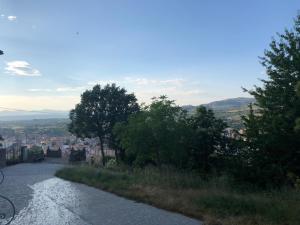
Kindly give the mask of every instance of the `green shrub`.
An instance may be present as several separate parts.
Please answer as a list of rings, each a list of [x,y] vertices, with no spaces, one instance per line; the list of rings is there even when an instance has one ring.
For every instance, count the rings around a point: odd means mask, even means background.
[[[42,148],[38,146],[33,146],[29,149],[28,154],[28,161],[33,162],[44,160],[44,153]]]
[[[115,168],[117,166],[117,162],[115,158],[112,158],[108,160],[105,166],[106,168],[111,169]]]

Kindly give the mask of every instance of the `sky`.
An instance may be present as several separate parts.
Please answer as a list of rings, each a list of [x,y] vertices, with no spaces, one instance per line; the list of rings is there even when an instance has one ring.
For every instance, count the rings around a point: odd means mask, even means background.
[[[0,107],[33,110],[49,109],[56,110],[71,110],[80,100],[80,95],[84,90],[92,88],[96,84],[114,83],[127,89],[129,93],[135,93],[139,101],[149,103],[153,96],[166,95],[180,105],[195,105],[228,98],[249,96],[241,87],[250,88],[261,83],[259,79],[267,78],[263,68],[259,63],[259,56],[263,56],[264,51],[277,32],[283,32],[285,28],[291,28],[300,6],[300,0],[253,0],[249,1],[237,0],[86,0],[0,0],[0,49],[6,53],[0,57]]]

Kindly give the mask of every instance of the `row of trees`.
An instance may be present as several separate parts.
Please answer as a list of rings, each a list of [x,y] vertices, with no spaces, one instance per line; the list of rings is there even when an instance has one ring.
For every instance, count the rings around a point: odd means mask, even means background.
[[[193,115],[189,115],[180,107],[164,96],[154,99],[150,105],[139,106],[135,94],[128,94],[125,89],[112,85],[107,85],[103,88],[98,85],[82,94],[81,101],[70,114],[71,123],[69,128],[71,132],[76,134],[80,137],[99,137],[104,166],[105,160],[103,149],[104,143],[116,150],[117,159],[131,165],[144,166],[150,163],[160,167],[165,164],[174,166],[178,168],[191,169],[207,173],[213,170],[219,172],[227,172],[233,175],[236,179],[254,183],[261,185],[272,184],[280,185],[300,177],[300,15],[295,21],[295,27],[291,30],[287,30],[270,44],[270,48],[261,59],[262,65],[266,68],[267,80],[262,80],[263,85],[259,87],[255,86],[253,90],[245,90],[256,98],[255,111],[251,104],[249,116],[243,117],[245,132],[232,139],[226,136],[226,124],[215,117],[212,111],[200,106]]]
[[[214,155],[222,152],[228,142],[225,131],[226,125],[222,120],[215,118],[212,110],[208,110],[202,106],[198,107],[196,111],[193,115],[188,115],[186,111],[164,96],[158,98],[154,98],[150,105],[139,106],[133,94],[127,94],[125,90],[113,84],[103,87],[97,85],[91,90],[83,93],[81,103],[77,105],[75,109],[70,112],[71,123],[68,130],[80,137],[98,137],[100,142],[102,157],[102,164],[105,165],[105,161],[104,146],[105,144],[116,151],[116,157],[119,162],[122,161],[132,166],[144,166],[151,164],[161,167],[163,165],[172,165],[178,168],[184,168],[195,169],[207,172],[213,168],[213,163]]]
[[[211,161],[212,155],[221,149],[225,139],[225,130],[226,124],[221,120],[215,118],[212,111],[201,106],[197,109],[196,113],[190,116],[180,107],[175,105],[174,101],[169,100],[164,95],[159,98],[154,98],[151,104],[143,107],[139,113],[130,117],[128,122],[118,123],[114,129],[114,133],[118,139],[121,148],[126,149],[127,154],[125,160],[128,164],[133,165],[144,166],[150,163],[160,167],[164,164],[168,165],[172,165],[178,168],[200,169],[203,171],[208,171],[212,168]]]

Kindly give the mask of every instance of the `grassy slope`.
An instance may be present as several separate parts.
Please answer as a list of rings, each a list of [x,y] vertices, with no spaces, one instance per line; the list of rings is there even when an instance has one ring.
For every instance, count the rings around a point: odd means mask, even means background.
[[[241,117],[242,116],[248,115],[249,111],[249,104],[254,102],[256,101],[252,98],[245,98],[239,97],[241,98],[224,99],[226,100],[217,101],[202,105],[213,110],[217,118],[223,119],[228,125],[230,127],[236,129],[240,130],[239,129],[243,128],[243,125]],[[193,114],[198,106],[187,105],[182,107],[189,112],[187,113],[192,114]]]
[[[269,192],[239,191],[228,184],[228,178],[222,177],[206,181],[195,175],[171,171],[167,171],[160,173],[154,169],[150,169],[141,171],[125,172],[107,170],[88,167],[76,167],[72,168],[64,168],[56,173],[57,176],[68,180],[82,183],[108,191],[132,199],[154,205],[158,207],[181,213],[193,217],[203,220],[208,224],[213,225],[221,224],[226,225],[299,225],[300,217],[300,193],[295,191],[290,190]]]

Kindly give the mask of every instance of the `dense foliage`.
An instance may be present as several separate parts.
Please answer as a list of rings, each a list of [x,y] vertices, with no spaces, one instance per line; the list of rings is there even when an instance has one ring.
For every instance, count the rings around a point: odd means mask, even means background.
[[[179,165],[187,160],[182,144],[184,136],[183,134],[185,125],[185,121],[183,120],[185,113],[181,108],[175,105],[173,101],[167,99],[167,98],[163,96],[153,100],[152,104],[146,106],[136,115],[131,116],[128,123],[118,124],[115,128],[115,133],[120,141],[121,146],[128,151],[128,159],[130,163],[134,163],[138,165],[143,165],[150,163],[160,166],[163,164],[168,164]]]
[[[28,151],[28,161],[31,162],[35,162],[44,160],[44,154],[43,149],[39,146],[38,146],[35,145],[31,147]]]
[[[189,146],[188,146],[191,159],[191,163],[192,168],[201,169],[202,171],[209,172],[211,169],[219,167],[218,162],[226,148],[227,143],[229,140],[225,135],[225,128],[228,126],[222,120],[216,119],[212,110],[207,110],[205,107],[201,106],[197,108],[197,109],[195,114],[188,118],[189,132]]]
[[[86,150],[85,148],[81,150],[74,150],[72,147],[69,157],[69,162],[76,162],[85,161],[86,159]]]
[[[265,56],[261,58],[262,64],[266,69],[268,80],[262,80],[264,86],[255,88],[248,92],[256,98],[257,113],[251,111],[248,117],[244,119],[246,130],[247,150],[243,156],[244,158],[245,173],[240,175],[250,181],[254,181],[263,184],[270,183],[281,184],[287,181],[287,178],[293,176],[300,176],[300,135],[297,131],[299,126],[300,108],[300,98],[296,91],[299,87],[300,75],[300,15],[295,22],[294,30],[286,30],[283,35],[279,35],[279,40],[273,40],[270,45],[270,49],[265,51]]]
[[[222,121],[215,118],[213,112],[202,106],[197,109],[196,113],[190,116],[180,107],[175,105],[174,101],[168,100],[164,95],[159,98],[154,98],[151,104],[145,107],[137,114],[132,116],[127,123],[117,124],[114,131],[120,141],[121,147],[127,150],[127,163],[142,166],[149,164],[160,166],[164,165],[172,165],[178,168],[186,168],[195,169],[201,171],[208,171],[213,167],[212,162],[213,156],[225,146],[225,132],[226,124]]]
[[[295,130],[298,132],[300,131],[300,118],[299,116],[296,120]],[[297,88],[296,89],[298,98],[300,99],[300,80],[297,85]]]

